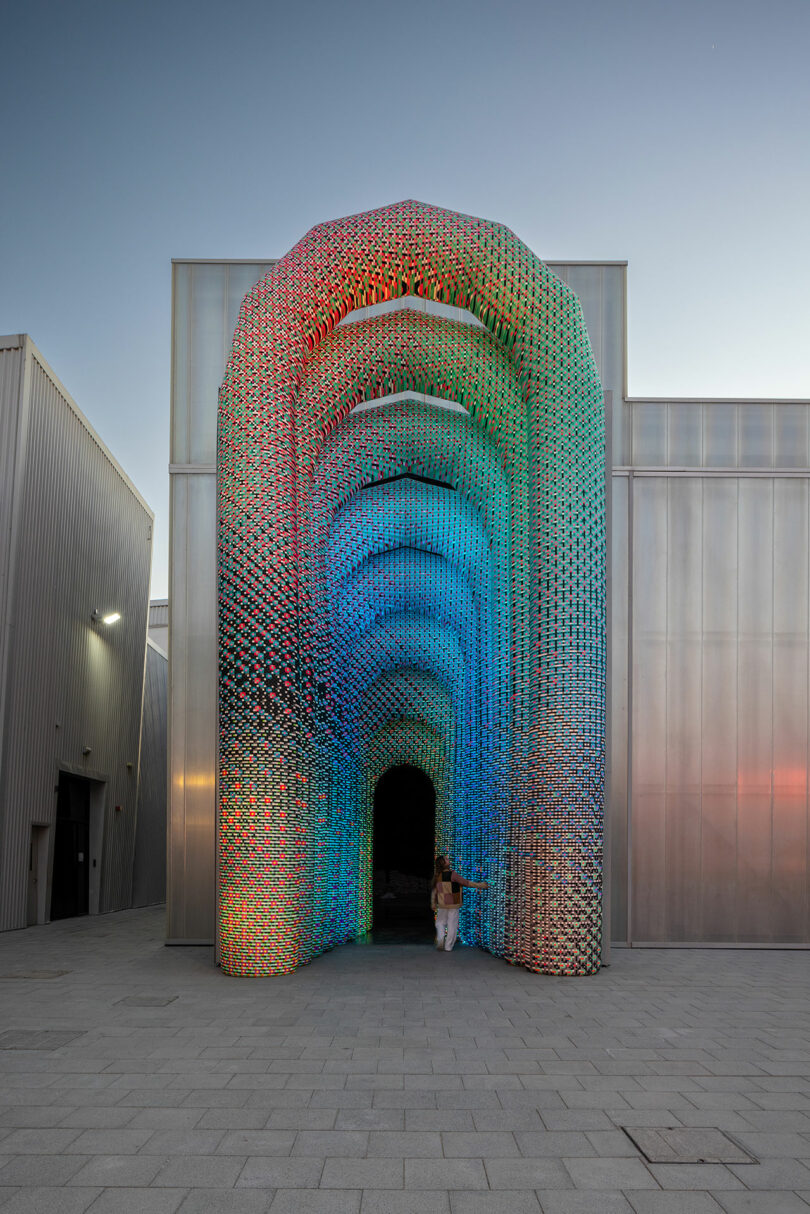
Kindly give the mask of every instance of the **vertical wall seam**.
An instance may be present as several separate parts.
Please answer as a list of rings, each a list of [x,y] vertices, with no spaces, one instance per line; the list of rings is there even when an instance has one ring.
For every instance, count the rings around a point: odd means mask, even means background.
[[[626,732],[627,784],[626,794],[627,804],[626,822],[627,874],[627,943],[631,948],[633,943],[633,906],[634,884],[633,845],[633,708],[634,701],[633,688],[634,607],[633,602],[634,539],[634,475],[631,467],[628,477],[628,509],[627,526],[628,541],[627,582],[627,612],[628,616],[627,635],[627,728]]]
[[[735,683],[735,786],[734,790],[735,806],[735,885],[734,938],[735,942],[739,940],[739,905],[738,896],[740,885],[739,822],[739,757],[740,741],[739,736],[741,715],[740,710],[740,608],[740,477],[736,481],[736,507],[735,530],[736,560],[735,574],[736,588],[736,660]],[[738,425],[734,435],[738,439]]]

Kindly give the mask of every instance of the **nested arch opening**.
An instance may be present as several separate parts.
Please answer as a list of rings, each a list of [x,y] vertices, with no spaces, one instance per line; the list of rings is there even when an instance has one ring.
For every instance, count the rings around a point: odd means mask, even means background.
[[[480,865],[492,888],[485,912],[462,925],[462,937],[543,973],[591,973],[598,966],[604,718],[604,536],[601,392],[576,299],[507,228],[408,201],[313,229],[250,293],[243,306],[221,400],[218,455],[220,568],[220,947],[223,966],[232,974],[282,973],[365,930],[373,902],[368,859],[377,780],[390,768],[421,756],[436,791],[438,844]],[[353,308],[412,293],[469,309],[489,331],[405,312],[333,328]],[[404,399],[352,414],[360,402],[410,392],[462,403],[466,414]],[[441,679],[453,711],[425,710],[424,679]],[[480,528],[461,517],[469,502],[489,537],[483,561],[471,557]],[[419,679],[389,678],[404,644]],[[458,502],[452,511],[434,498],[437,492]],[[442,533],[434,548],[425,517]]]

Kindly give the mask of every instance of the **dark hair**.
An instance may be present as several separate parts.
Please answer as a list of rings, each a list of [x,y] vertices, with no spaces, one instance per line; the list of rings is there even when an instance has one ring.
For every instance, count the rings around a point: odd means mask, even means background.
[[[448,863],[447,856],[440,854],[436,856],[434,871],[437,876],[447,868]]]

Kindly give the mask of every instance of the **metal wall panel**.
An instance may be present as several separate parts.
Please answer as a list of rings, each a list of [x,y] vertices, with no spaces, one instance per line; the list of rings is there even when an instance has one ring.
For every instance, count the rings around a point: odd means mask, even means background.
[[[808,422],[810,418],[810,408],[804,403],[783,403],[774,407],[774,463],[776,467],[788,469],[810,467],[810,454],[808,450]]]
[[[600,374],[604,388],[613,392],[612,427],[612,455],[614,466],[629,462],[629,442],[628,409],[625,399],[627,389],[626,366],[626,292],[627,264],[610,264],[598,267],[600,273],[602,306],[601,313],[602,326]],[[597,267],[591,267],[592,273]]]
[[[736,793],[737,787],[737,740],[738,532],[738,486],[736,478],[706,478],[703,483],[702,574],[702,720],[701,769],[702,801],[701,824],[701,939],[707,941],[728,941],[736,939],[737,851]]]
[[[772,700],[772,637],[773,481],[743,478],[739,481],[738,566],[738,773],[737,836],[738,866],[737,939],[769,940],[769,902],[772,835],[771,828]]]
[[[624,943],[629,937],[628,910],[628,719],[629,701],[628,658],[629,654],[628,513],[629,477],[616,475],[612,479],[610,545],[610,701],[608,705],[610,749],[609,764],[609,783],[606,812],[609,816],[609,840],[610,854],[606,862],[610,864],[611,940]]]
[[[24,390],[16,401],[2,404],[28,414],[28,435],[13,523],[18,560],[7,617],[13,636],[6,673],[6,706],[0,765],[0,816],[4,824],[0,877],[0,928],[25,927],[29,840],[32,824],[54,826],[55,790],[61,768],[103,783],[105,798],[99,821],[95,871],[101,873],[98,908],[107,911],[130,905],[153,515],[26,337]],[[107,629],[90,621],[94,608],[122,613],[119,623]]]
[[[808,928],[808,847],[810,840],[808,825],[808,671],[810,603],[808,593],[810,574],[810,529],[807,522],[810,505],[810,479],[784,478],[774,481],[773,584],[773,828],[771,907],[772,938],[790,943],[810,939]]]
[[[176,262],[173,266],[173,297],[170,582],[169,764],[170,768],[167,889],[167,934],[170,940],[213,940],[214,909],[216,725],[216,477],[209,470],[215,465],[218,393],[243,297],[271,266],[272,261],[237,263]]]
[[[170,463],[190,463],[189,434],[190,400],[190,352],[192,344],[191,323],[191,281],[193,266],[183,263],[173,263],[172,268],[172,324],[170,448]]]
[[[737,405],[728,403],[717,403],[704,410],[704,436],[703,440],[704,466],[714,468],[738,466],[737,435]]]
[[[713,469],[808,469],[808,431],[810,408],[805,402],[775,401],[666,401],[638,399],[624,404],[629,413],[632,451],[624,461],[615,458],[613,466],[631,465],[638,468],[663,467],[683,470],[703,467]]]
[[[168,642],[169,632],[169,606],[168,599],[163,600],[151,600],[149,608],[148,635],[150,640],[160,648],[164,655],[168,655],[169,646]]]
[[[173,320],[171,461],[172,465],[193,464],[214,464],[216,460],[216,425],[218,394],[231,345],[239,308],[244,296],[273,264],[268,263],[176,262],[173,266]]]
[[[702,611],[700,594],[702,571],[702,479],[689,477],[667,480],[667,649],[666,700],[666,887],[660,891],[666,900],[665,937],[685,940],[696,938],[700,930],[701,817],[701,673]]]
[[[756,403],[740,403],[738,407],[739,459],[739,467],[770,468],[773,464],[773,405],[758,402]]]
[[[634,465],[651,467],[667,464],[667,405],[662,402],[634,404],[632,412],[632,457]]]
[[[628,427],[628,408],[625,403],[626,381],[626,263],[579,263],[547,262],[548,268],[575,291],[579,298],[603,389],[612,393],[613,400],[612,421],[612,448],[614,465],[624,465],[630,462],[630,435]]]
[[[224,329],[226,305],[226,266],[204,264],[192,266],[191,287],[191,330],[194,336],[189,353],[190,380],[189,387],[189,462],[216,463],[216,405],[224,368]]]
[[[167,894],[167,932],[169,939],[214,939],[214,838],[217,727],[216,588],[216,478],[212,475],[174,475],[171,488],[172,534],[170,577],[170,816]]]
[[[632,712],[632,842],[632,931],[634,939],[665,940],[666,834],[667,693],[667,481],[659,478],[633,479],[632,665],[633,679]]]
[[[18,500],[21,495],[27,425],[27,395],[23,388],[25,360],[22,334],[0,338],[0,781],[2,777],[2,743],[7,695],[7,669],[13,633],[12,628],[11,605],[17,554],[16,533],[19,522]],[[0,817],[0,850],[2,846],[3,823]]]
[[[132,907],[152,905],[165,901],[166,887],[167,733],[167,703],[168,661],[164,653],[149,640],[147,644],[137,813],[133,868]]]
[[[635,475],[633,597],[632,870],[633,941],[640,942],[808,943],[808,740],[809,478],[762,475],[676,476]],[[662,833],[660,784],[666,784],[666,822]],[[661,662],[661,631],[665,632],[666,659]]]
[[[603,360],[603,307],[601,274],[595,272],[592,266],[572,264],[565,268],[565,281],[578,297],[588,331],[591,346],[601,377],[601,368]],[[610,390],[614,386],[603,383],[603,389]]]
[[[675,402],[668,405],[668,443],[667,462],[669,466],[696,468],[702,465],[702,431],[703,413],[701,405],[693,403],[679,403]]]

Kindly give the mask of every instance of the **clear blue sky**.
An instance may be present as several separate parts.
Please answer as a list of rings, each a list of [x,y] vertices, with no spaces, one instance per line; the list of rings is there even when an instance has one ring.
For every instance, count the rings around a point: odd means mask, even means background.
[[[629,259],[630,394],[810,397],[810,0],[557,0],[435,0],[229,1],[28,0],[5,8],[0,96],[5,131],[0,182],[0,333],[27,331],[157,513],[154,597],[167,593],[170,258],[262,258],[281,255],[315,222],[410,197],[505,222],[544,259]]]

